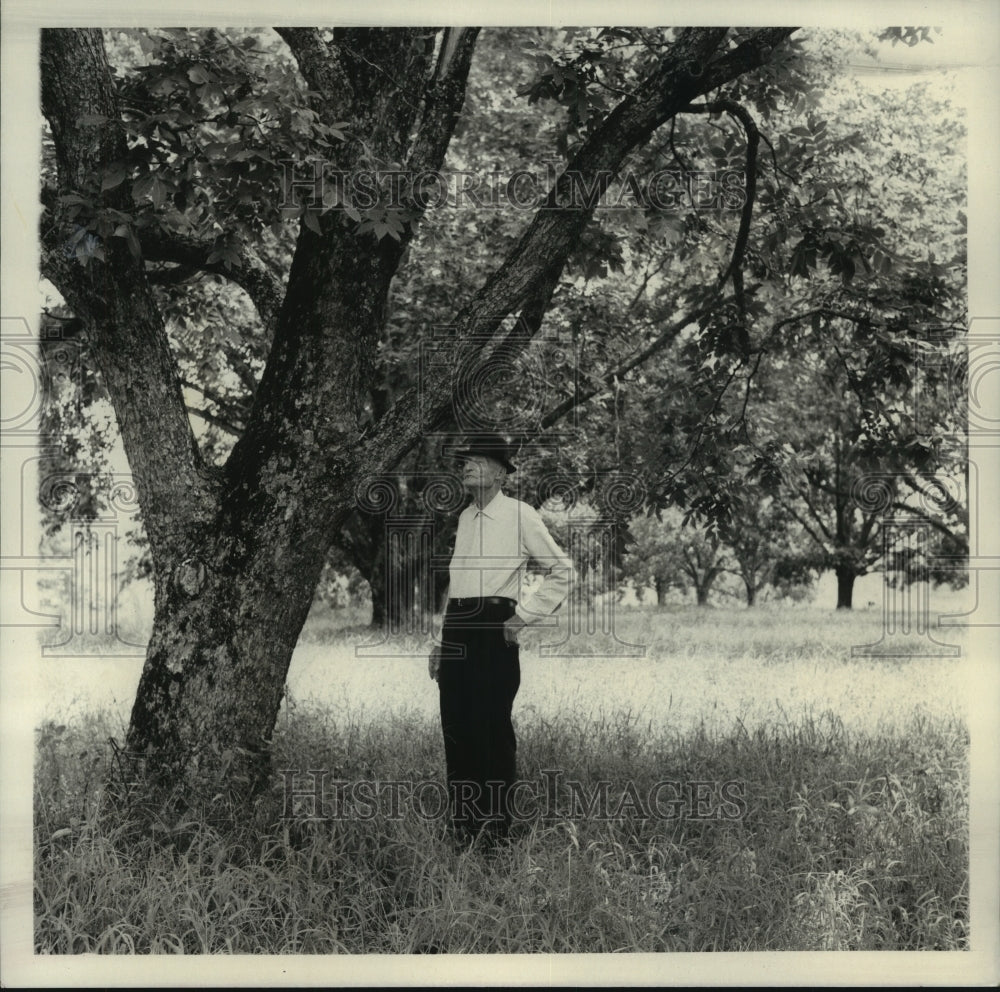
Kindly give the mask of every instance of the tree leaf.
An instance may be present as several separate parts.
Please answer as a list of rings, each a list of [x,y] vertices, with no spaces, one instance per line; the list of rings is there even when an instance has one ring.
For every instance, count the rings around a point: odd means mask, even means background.
[[[154,175],[151,188],[151,195],[154,205],[157,209],[161,208],[170,192],[170,187],[158,177]]]
[[[119,161],[112,164],[105,172],[102,178],[101,187],[102,191],[114,188],[121,184],[127,176],[129,171],[125,163]]]
[[[151,195],[155,178],[153,174],[148,173],[136,179],[132,185],[132,195],[133,199],[136,203]]]
[[[316,234],[322,234],[322,229],[316,211],[305,208],[302,215],[302,219],[306,226]]]

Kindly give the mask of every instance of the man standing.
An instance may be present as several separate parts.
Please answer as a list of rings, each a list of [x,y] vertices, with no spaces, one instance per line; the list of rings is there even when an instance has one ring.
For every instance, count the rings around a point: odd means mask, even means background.
[[[493,840],[506,836],[511,822],[506,793],[516,778],[516,741],[511,718],[513,701],[520,684],[518,634],[521,628],[548,617],[566,597],[573,570],[570,560],[549,534],[536,509],[500,491],[506,476],[514,472],[507,443],[500,436],[487,434],[468,439],[465,449],[457,452],[464,484],[473,500],[461,513],[449,570],[449,587],[440,644],[434,646],[429,661],[430,676],[438,681],[451,813],[456,830],[463,839],[472,840],[484,827]],[[521,603],[520,588],[529,561],[548,571],[540,586]]]

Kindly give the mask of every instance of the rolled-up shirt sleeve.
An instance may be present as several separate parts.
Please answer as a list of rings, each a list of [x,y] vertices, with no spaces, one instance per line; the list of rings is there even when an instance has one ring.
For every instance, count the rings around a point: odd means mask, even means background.
[[[553,539],[538,511],[526,504],[522,504],[520,531],[522,550],[533,563],[545,572],[541,583],[516,608],[517,615],[527,623],[535,622],[552,614],[567,597],[574,574],[572,561]]]

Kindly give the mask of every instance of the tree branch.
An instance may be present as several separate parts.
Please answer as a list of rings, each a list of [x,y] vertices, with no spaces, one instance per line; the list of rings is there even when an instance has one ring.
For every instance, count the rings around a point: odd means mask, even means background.
[[[702,92],[688,70],[689,65],[703,63],[725,36],[725,29],[685,29],[663,62],[631,95],[620,102],[582,145],[558,180],[517,244],[460,315],[459,323],[475,329],[478,334],[490,333],[511,312],[517,308],[548,269],[557,262],[560,270],[595,209],[598,195],[587,206],[574,205],[570,177],[579,174],[594,176],[596,193],[603,194],[628,152],[649,138],[653,131],[690,102],[686,94]]]
[[[210,469],[203,464],[191,428],[163,322],[141,260],[133,257],[122,238],[107,238],[102,242],[103,259],[97,254],[85,266],[62,250],[72,225],[50,193],[49,204],[55,210],[43,216],[43,270],[86,326],[93,350],[112,401],[139,496],[159,583],[179,556],[200,540],[214,513],[217,484]],[[132,210],[131,190],[128,181],[102,191],[98,186],[110,163],[125,159],[127,151],[116,90],[106,56],[100,29],[43,29],[41,33],[41,74],[42,108],[50,126],[57,156],[58,194],[74,193],[92,197],[101,209]],[[96,128],[80,122],[98,115],[108,122]]]
[[[595,185],[601,194],[627,151],[644,140],[660,125],[691,104],[680,95],[690,91],[704,93],[769,57],[772,48],[796,29],[769,29],[758,33],[722,60],[706,64],[710,54],[725,36],[725,30],[686,29],[656,71],[614,109],[601,126],[587,139],[557,181],[546,202],[516,246],[460,315],[459,324],[479,336],[489,335],[542,277],[543,267],[561,270],[572,246],[593,211],[593,206],[572,211],[558,207],[567,201],[568,175],[581,172],[599,177]],[[748,194],[733,259],[712,295],[717,295],[745,250],[755,188],[748,174]],[[599,391],[593,388],[563,402],[542,420],[546,427]],[[621,369],[620,375],[641,364],[670,341],[679,331],[671,329]],[[733,103],[734,113],[748,129],[748,155],[756,156],[756,124],[744,109]],[[685,320],[685,325],[718,303],[713,300]],[[440,423],[448,416],[442,405],[431,418],[432,423]],[[697,84],[692,83],[691,65],[705,66],[697,75]],[[403,406],[416,401],[415,393],[402,398]],[[743,296],[741,280],[737,279],[737,301]],[[396,429],[392,416],[381,427]],[[398,458],[417,441],[413,436]],[[491,347],[484,348],[484,360],[489,360]],[[436,393],[432,385],[425,393]]]
[[[274,27],[275,32],[285,41],[296,60],[300,71],[310,88],[325,97],[319,109],[328,123],[348,118],[348,108],[353,98],[354,91],[351,79],[346,70],[337,48],[324,42],[318,29],[309,27]]]
[[[907,514],[915,517],[949,537],[955,540],[964,540],[964,536],[956,532],[944,523],[925,511],[905,503],[896,501],[890,504],[889,508],[903,511]]]
[[[604,387],[612,385],[615,379],[620,379],[649,360],[654,355],[668,346],[683,329],[718,306],[720,301],[714,301],[690,311],[682,317],[670,324],[656,339],[643,349],[597,379],[597,384],[582,389],[578,388],[573,396],[567,398],[543,415],[540,421],[540,429],[545,430],[567,415],[574,409],[600,393]]]
[[[140,233],[140,242],[145,260],[156,262],[168,262],[222,276],[234,282],[245,291],[258,312],[268,337],[272,336],[278,313],[283,302],[284,290],[282,283],[255,251],[245,244],[240,244],[238,263],[227,266],[222,260],[208,261],[216,247],[211,241],[177,233],[168,233],[158,229],[148,228]]]
[[[231,370],[237,375],[244,387],[248,397],[254,397],[257,387],[257,378],[254,371],[236,347],[231,344],[223,343],[222,349]]]
[[[199,276],[201,271],[193,267],[182,265],[176,265],[170,268],[147,269],[147,277],[150,284],[160,287],[171,287],[181,285]]]
[[[937,484],[936,492],[929,491],[920,481],[909,473],[903,472],[901,476],[903,480],[912,489],[927,499],[938,504],[944,513],[951,514],[964,518],[966,514],[963,505],[946,491],[941,485]],[[929,481],[933,485],[937,481],[931,476]]]
[[[237,435],[241,432],[243,422],[245,418],[245,412],[241,410],[239,401],[225,398],[219,393],[209,387],[200,385],[182,377],[180,382],[183,387],[197,392],[210,402],[215,404],[226,418],[226,424],[237,427],[231,432]]]
[[[777,46],[799,29],[795,27],[770,27],[758,31],[734,49],[727,52],[713,61],[705,68],[710,84],[705,91],[706,92],[740,75],[765,64]]]
[[[242,429],[221,417],[218,416],[205,409],[189,405],[186,408],[188,412],[194,414],[209,423],[216,425],[235,437],[239,437]]]
[[[827,542],[831,540],[825,528],[820,521],[821,529],[826,539],[822,538],[814,531],[810,525],[791,505],[784,503],[786,511],[798,522],[825,554],[829,554]]]
[[[797,494],[803,502],[824,535],[827,541],[832,543],[836,543],[836,539],[824,522],[818,511],[810,500],[807,492],[798,491]],[[805,526],[802,520],[796,515],[796,519]]]
[[[745,421],[746,413],[749,400],[752,381],[758,370],[764,353],[764,349],[759,350],[756,361],[753,368],[749,373],[746,380],[746,388],[740,418],[741,421]]]
[[[720,287],[731,277],[742,322],[741,342],[745,357],[749,357],[749,336],[746,317],[746,305],[743,286],[742,265],[748,241],[756,193],[756,166],[760,132],[753,118],[744,107],[732,100],[722,99],[703,104],[690,104],[683,112],[704,113],[717,113],[726,112],[740,121],[746,134],[746,181],[745,198],[736,240],[728,267],[719,278]]]
[[[710,63],[711,56],[725,37],[726,29],[685,29],[659,65],[628,98],[622,100],[582,145],[552,189],[546,201],[520,239],[497,270],[459,315],[458,325],[479,336],[492,334],[500,322],[532,291],[554,264],[561,269],[595,206],[571,209],[561,205],[570,202],[570,176],[577,172],[596,177],[597,193],[602,193],[628,151],[648,139],[654,130],[692,102],[687,94],[698,95],[724,83],[769,56],[773,46],[795,29],[763,30],[722,60]],[[691,72],[691,65],[701,67],[698,73]],[[636,365],[645,359],[639,355]]]
[[[435,172],[440,169],[465,98],[466,84],[479,28],[450,28],[445,31],[438,60],[426,99],[422,118],[406,162],[406,169],[412,173]]]

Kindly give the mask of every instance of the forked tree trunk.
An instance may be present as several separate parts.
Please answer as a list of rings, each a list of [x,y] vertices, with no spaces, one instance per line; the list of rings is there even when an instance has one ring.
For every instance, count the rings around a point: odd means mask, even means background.
[[[702,574],[696,574],[692,575],[693,582],[696,593],[696,602],[699,607],[707,607],[711,589],[718,577],[722,573],[722,568],[718,566],[712,566],[707,571]]]

